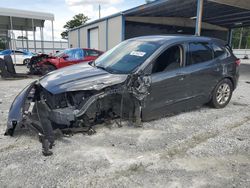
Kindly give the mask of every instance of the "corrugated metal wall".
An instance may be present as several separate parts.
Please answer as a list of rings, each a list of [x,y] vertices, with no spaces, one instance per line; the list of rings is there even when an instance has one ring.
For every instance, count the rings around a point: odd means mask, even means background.
[[[103,21],[101,22],[84,27],[80,28],[80,47],[85,48],[91,47],[89,45],[89,30],[91,29],[98,28],[99,34],[98,32],[99,38],[99,42],[98,40],[99,46],[99,50],[101,50],[105,51],[106,49],[106,21]]]
[[[74,48],[78,47],[78,30],[72,30],[74,31],[70,31],[68,35],[69,45],[70,48]]]
[[[121,42],[122,40],[123,33],[122,31],[122,27],[123,19],[121,15],[118,16],[109,18],[99,21],[101,22],[96,22],[92,24],[88,24],[85,26],[75,30],[70,31],[69,34],[69,45],[73,47],[89,48],[89,30],[91,29],[98,28],[99,34],[99,50],[106,51],[110,49]]]
[[[108,49],[110,49],[117,45],[118,44],[123,40],[123,36],[121,35],[123,35],[122,30],[123,25],[122,16],[117,16],[119,17],[115,17],[108,20]]]

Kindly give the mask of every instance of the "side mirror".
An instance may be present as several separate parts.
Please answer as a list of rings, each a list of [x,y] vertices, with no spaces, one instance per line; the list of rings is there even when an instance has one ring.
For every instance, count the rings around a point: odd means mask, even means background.
[[[65,59],[69,58],[70,57],[66,54],[63,54],[62,58]]]

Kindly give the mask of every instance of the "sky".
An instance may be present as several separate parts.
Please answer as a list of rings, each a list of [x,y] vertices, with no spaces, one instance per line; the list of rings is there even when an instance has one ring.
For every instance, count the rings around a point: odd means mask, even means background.
[[[0,7],[26,10],[43,12],[52,13],[55,15],[54,29],[55,33],[55,40],[61,40],[60,34],[63,30],[63,25],[75,15],[79,13],[82,13],[87,16],[93,21],[99,17],[98,9],[99,3],[101,6],[101,15],[102,17],[114,14],[115,13],[132,8],[136,6],[144,4],[146,0],[0,0]],[[51,21],[45,21],[44,36],[45,40],[51,40]],[[38,31],[35,38],[40,39],[40,35]],[[29,32],[29,38],[32,38],[32,32]],[[16,36],[21,35],[21,32],[16,32]]]

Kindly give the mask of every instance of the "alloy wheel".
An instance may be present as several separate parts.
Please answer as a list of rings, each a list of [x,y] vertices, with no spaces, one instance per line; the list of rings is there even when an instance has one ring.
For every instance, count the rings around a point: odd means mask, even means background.
[[[228,101],[230,97],[230,88],[229,84],[225,83],[222,83],[224,84],[220,85],[217,91],[216,95],[216,99],[218,103],[218,104],[222,105],[228,102]]]

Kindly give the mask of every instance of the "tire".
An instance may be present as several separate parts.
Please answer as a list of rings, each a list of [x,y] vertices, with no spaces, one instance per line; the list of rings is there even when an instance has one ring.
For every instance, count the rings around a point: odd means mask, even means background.
[[[27,65],[30,61],[30,59],[24,59],[23,61],[23,65]]]
[[[53,65],[49,64],[45,64],[42,69],[42,75],[44,75],[52,71],[56,70],[56,67]]]
[[[232,82],[228,79],[224,79],[218,83],[214,90],[212,94],[212,98],[209,104],[213,107],[218,109],[220,108],[224,108],[230,101],[232,96],[233,90],[233,86]]]

